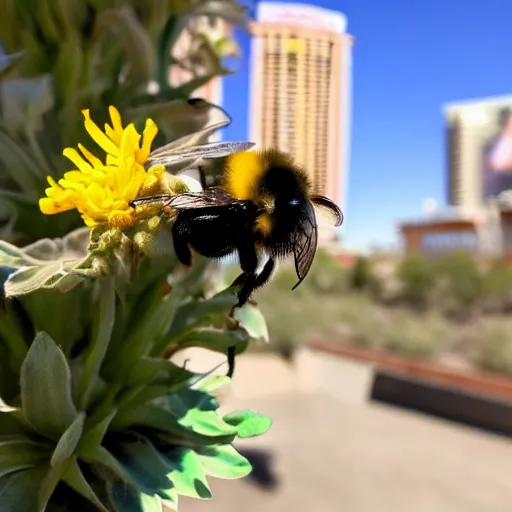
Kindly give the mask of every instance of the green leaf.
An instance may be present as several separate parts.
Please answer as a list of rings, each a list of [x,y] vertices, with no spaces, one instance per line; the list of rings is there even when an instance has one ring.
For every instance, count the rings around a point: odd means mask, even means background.
[[[154,428],[168,434],[166,438],[177,444],[181,444],[185,443],[200,446],[207,446],[216,443],[229,443],[234,439],[235,435],[221,435],[213,437],[208,435],[202,435],[180,424],[175,415],[171,412],[155,405],[147,405],[132,411],[127,411],[123,416],[115,417],[115,426],[112,426],[113,430],[131,425]]]
[[[172,49],[172,48],[178,39],[187,21],[187,17],[178,15],[174,15],[169,17],[165,25],[158,38],[157,57],[157,81],[160,87],[162,88],[167,87]]]
[[[267,342],[269,341],[269,337],[268,328],[264,316],[258,308],[250,304],[247,304],[240,308],[235,309],[235,318],[239,323],[248,333],[253,339],[262,339]]]
[[[235,296],[220,293],[208,299],[199,301],[191,300],[178,306],[172,323],[168,331],[167,335],[170,339],[176,337],[180,334],[200,325],[212,325],[219,327],[225,324],[228,313],[235,304],[237,300]]]
[[[126,469],[106,448],[99,446],[92,452],[88,452],[87,455],[83,454],[83,459],[88,462],[99,463],[103,467],[108,468],[117,477],[135,487],[137,487],[137,482],[133,480],[130,474],[126,470]]]
[[[71,396],[71,376],[69,367],[62,351],[46,333],[42,332],[35,337],[21,368],[21,398],[23,414],[27,420],[36,430],[57,441],[71,424],[78,414]]]
[[[0,308],[0,336],[2,341],[9,350],[11,362],[11,367],[14,372],[18,371],[27,353],[28,349],[27,345],[18,327],[4,310]]]
[[[71,290],[83,281],[86,275],[93,277],[99,272],[92,268],[83,268],[91,258],[87,257],[67,262],[59,261],[54,261],[38,266],[25,267],[9,275],[4,287],[6,297],[14,297],[24,295],[32,292],[41,288],[54,289],[63,292],[67,292]]]
[[[179,424],[186,427],[199,434],[212,437],[221,436],[229,436],[236,435],[236,429],[224,422],[217,412],[219,405],[213,396],[196,389],[186,389],[181,392],[173,395],[168,398],[169,409],[178,419]]]
[[[168,360],[146,357],[144,357],[137,362],[138,363],[130,368],[126,368],[126,377],[124,381],[125,385],[134,386],[143,385],[153,381],[155,384],[164,385],[171,389],[176,389],[180,384],[184,384],[190,380],[195,374],[175,364]]]
[[[187,388],[168,397],[168,402],[170,410],[178,417],[184,417],[186,413],[193,409],[197,409],[203,411],[215,411],[219,408],[219,404],[213,396],[201,390]]]
[[[152,78],[154,58],[154,51],[153,46],[148,34],[135,15],[132,10],[124,9],[106,9],[99,14],[97,18],[97,31],[110,32],[124,45],[126,60],[129,65],[126,81],[131,84],[136,85],[146,85]]]
[[[231,379],[225,375],[212,375],[207,378],[199,382],[195,387],[207,393],[213,392],[225,385],[231,383]]]
[[[40,466],[35,468],[31,468],[15,472],[0,478],[0,502],[2,505],[2,512],[38,512],[38,494],[49,471],[49,466]]]
[[[87,457],[88,452],[92,453],[101,446],[105,435],[112,421],[118,410],[113,410],[104,418],[93,426],[89,428],[80,441],[78,448],[78,453]]]
[[[179,423],[184,426],[199,434],[212,437],[236,435],[237,430],[225,422],[224,422],[217,412],[213,411],[201,411],[197,409],[194,409],[187,412],[187,414],[182,418],[180,418]]]
[[[141,494],[141,500],[142,508],[144,512],[162,512],[162,501],[160,497],[156,495],[150,496],[146,494]]]
[[[22,253],[25,257],[32,258],[37,261],[49,261],[61,259],[65,260],[81,258],[87,255],[87,248],[89,243],[90,233],[90,228],[86,227],[82,227],[74,230],[62,238],[46,238],[40,239],[22,248]]]
[[[84,412],[80,412],[73,422],[59,440],[51,457],[51,466],[55,466],[67,459],[72,455],[77,447],[82,435],[86,416]]]
[[[171,469],[169,477],[174,485],[178,494],[194,498],[205,499],[211,499],[212,496],[201,461],[193,450],[186,448],[178,448],[162,453],[162,455]]]
[[[199,329],[193,330],[178,338],[178,345],[180,348],[197,347],[205,348],[217,352],[226,353],[229,348],[235,347],[237,355],[244,352],[247,347],[249,341],[249,337],[247,333],[241,330],[228,331],[224,331],[212,329]]]
[[[107,488],[111,502],[116,512],[162,512],[162,503],[160,497],[155,495],[151,496],[137,491],[135,487],[111,475],[107,481]]]
[[[10,440],[0,440],[0,479],[6,475],[13,472],[32,467],[36,467],[49,460],[50,450],[27,439],[14,439]]]
[[[34,78],[20,78],[5,80],[0,84],[0,101],[3,119],[5,125],[11,133],[24,133],[28,130],[41,128],[42,116],[53,107],[52,78],[50,74],[44,74]]]
[[[237,429],[238,437],[243,438],[255,437],[263,434],[269,430],[272,424],[272,420],[268,417],[251,410],[245,410],[243,411],[238,411],[230,413],[224,416],[223,420]]]
[[[9,436],[14,435],[23,434],[24,430],[20,423],[12,413],[8,410],[4,410],[5,405],[3,405],[3,402],[0,398],[0,436]]]
[[[109,362],[103,373],[116,382],[124,382],[124,375],[125,369],[135,365],[141,357],[147,356],[151,349],[151,343],[166,327],[171,320],[173,311],[179,298],[174,292],[163,298],[160,283],[156,283],[139,302],[137,314],[132,325],[130,325],[130,333],[124,343],[121,353],[116,354],[114,359],[109,351]]]
[[[45,512],[48,504],[58,484],[62,478],[70,463],[70,460],[65,460],[50,468],[42,482],[38,494],[38,503],[37,512]]]
[[[216,478],[229,479],[233,479],[245,477],[252,471],[252,467],[249,461],[244,457],[231,445],[220,445],[211,447],[201,448],[197,450],[198,455],[203,466],[207,474]]]
[[[73,346],[77,341],[81,340],[88,327],[91,306],[90,301],[90,287],[80,286],[65,294],[54,290],[39,289],[18,299],[32,321],[34,332],[44,331],[57,343],[66,355],[70,354]],[[61,320],[65,318],[65,323]]]
[[[110,278],[101,283],[100,296],[99,304],[93,317],[91,348],[85,359],[84,369],[80,379],[79,389],[80,403],[81,409],[86,409],[90,401],[95,382],[99,374],[100,368],[107,351],[113,329],[115,318],[115,288],[114,283]]]
[[[81,470],[75,457],[74,456],[62,478],[64,482],[77,492],[83,496],[96,506],[101,512],[109,512],[107,508],[102,504],[85,478]]]
[[[116,446],[114,455],[134,482],[136,482],[141,491],[150,495],[157,493],[161,489],[167,489],[171,487],[173,483],[168,479],[168,469],[166,462],[148,439],[142,436],[133,436],[131,441],[125,441]]]
[[[28,199],[36,200],[37,196],[37,192],[40,187],[40,178],[38,166],[29,153],[28,148],[22,145],[14,138],[0,129],[0,168],[4,176],[9,176],[12,180],[21,189]]]

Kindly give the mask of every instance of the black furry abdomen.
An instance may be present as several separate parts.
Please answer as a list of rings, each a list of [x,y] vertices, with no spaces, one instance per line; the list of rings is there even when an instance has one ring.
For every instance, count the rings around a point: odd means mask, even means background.
[[[252,236],[252,226],[256,217],[256,208],[248,202],[180,211],[172,228],[175,251],[182,262],[190,262],[189,246],[204,256],[210,258],[221,258],[232,253],[241,246],[254,244]]]

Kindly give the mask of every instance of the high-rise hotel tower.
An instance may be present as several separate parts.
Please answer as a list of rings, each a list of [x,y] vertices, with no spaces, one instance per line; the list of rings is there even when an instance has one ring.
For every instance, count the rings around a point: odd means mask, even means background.
[[[351,56],[353,39],[346,31],[347,20],[340,12],[303,4],[260,2],[257,7],[256,20],[252,24],[249,131],[251,140],[260,148],[276,147],[291,154],[310,174],[315,193],[325,195],[337,202],[344,212],[349,162],[349,146],[351,99]],[[320,240],[325,241],[334,239],[334,232],[326,218],[320,217]]]

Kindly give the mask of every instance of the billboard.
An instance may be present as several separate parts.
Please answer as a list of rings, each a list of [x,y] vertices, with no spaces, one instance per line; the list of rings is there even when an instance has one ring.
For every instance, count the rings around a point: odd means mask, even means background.
[[[512,96],[493,98],[477,102],[469,102],[452,106],[448,110],[448,119],[451,131],[449,154],[450,154],[450,173],[452,177],[453,186],[460,188],[459,195],[474,196],[473,204],[486,203],[490,200],[499,196],[502,192],[512,189]]]
[[[304,4],[269,2],[259,2],[257,8],[257,13],[256,20],[264,22],[273,22],[287,24],[294,24],[316,29],[322,29],[339,33],[346,33],[347,19],[342,13],[316,6]]]
[[[488,113],[489,121],[494,127],[491,134],[483,139],[481,148],[482,158],[483,198],[485,200],[498,196],[501,192],[512,189],[512,105],[507,105]]]

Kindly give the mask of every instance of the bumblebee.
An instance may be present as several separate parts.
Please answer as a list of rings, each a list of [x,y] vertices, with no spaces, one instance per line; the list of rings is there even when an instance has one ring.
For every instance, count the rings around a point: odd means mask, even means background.
[[[230,153],[227,158],[220,186],[207,188],[200,192],[143,198],[133,201],[132,206],[160,201],[165,208],[171,208],[176,216],[172,228],[173,243],[177,257],[186,267],[192,264],[192,249],[208,258],[218,259],[237,252],[242,272],[231,285],[240,287],[237,295],[238,301],[231,311],[231,315],[249,300],[253,291],[265,285],[272,276],[277,260],[293,255],[298,281],[292,289],[296,289],[308,274],[317,250],[318,234],[315,206],[325,208],[333,214],[336,226],[340,226],[343,220],[342,212],[336,204],[325,196],[314,195],[307,173],[286,154],[276,150],[243,151]]]

